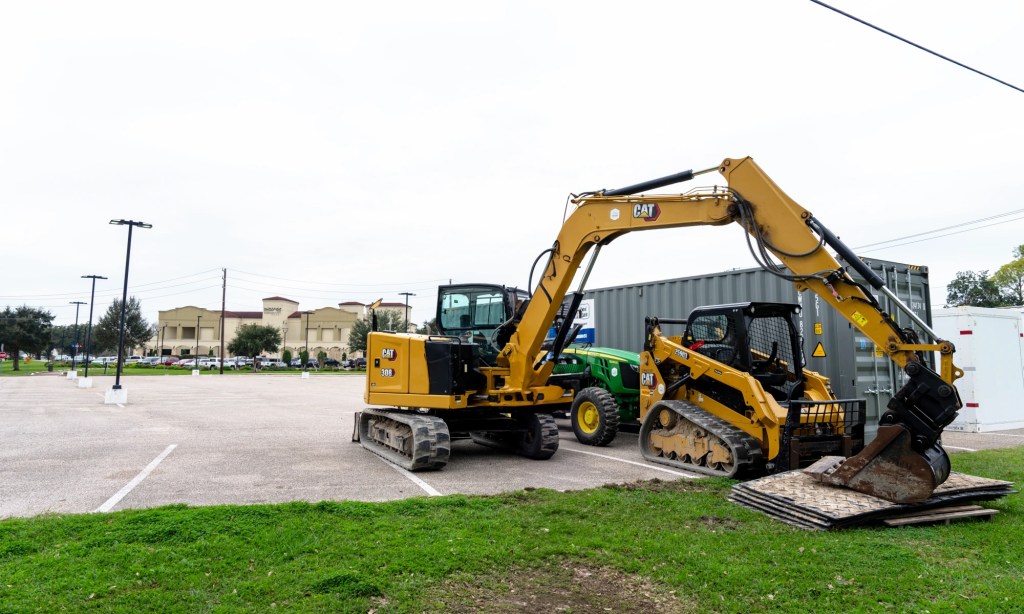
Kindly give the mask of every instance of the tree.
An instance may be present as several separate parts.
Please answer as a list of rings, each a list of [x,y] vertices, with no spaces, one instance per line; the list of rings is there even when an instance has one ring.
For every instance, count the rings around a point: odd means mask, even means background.
[[[93,328],[92,335],[93,354],[101,351],[116,352],[118,348],[119,330],[122,301],[116,298]],[[124,338],[124,348],[130,351],[131,348],[142,347],[152,338],[152,328],[149,322],[143,317],[139,300],[134,297],[129,297],[125,311]]]
[[[57,353],[70,356],[74,353],[79,356],[84,355],[87,327],[85,323],[78,324],[78,341],[80,345],[76,352],[72,351],[76,338],[76,331],[74,325],[55,325],[51,327],[49,346],[53,348],[57,348]]]
[[[367,336],[371,329],[371,323],[369,317],[355,322],[350,332],[348,342],[349,351],[366,351],[366,344]],[[403,312],[387,309],[376,311],[378,322],[378,330],[389,331],[402,331],[404,326]]]
[[[422,326],[417,328],[415,332],[418,334],[422,334],[427,335],[436,333],[438,330],[436,323],[436,317],[424,322]]]
[[[286,365],[290,365],[292,358],[292,354],[290,350],[284,350],[282,354],[282,360]]]
[[[234,355],[255,357],[260,355],[264,352],[276,352],[281,342],[280,331],[272,326],[253,324],[242,325],[238,330],[234,338],[227,346],[228,351]]]
[[[1015,260],[1003,265],[992,275],[991,280],[999,289],[1008,305],[1024,305],[1024,243],[1014,249],[1013,253]]]
[[[947,295],[946,306],[963,306],[996,307],[1003,306],[1003,298],[997,285],[988,276],[988,271],[959,271],[955,278],[947,287]]]
[[[27,354],[38,354],[46,350],[50,342],[50,337],[52,322],[55,316],[47,311],[26,306],[13,309],[7,307],[0,314],[0,341],[4,346],[5,351],[13,357],[13,370],[20,371],[19,360],[19,352],[23,351]]]

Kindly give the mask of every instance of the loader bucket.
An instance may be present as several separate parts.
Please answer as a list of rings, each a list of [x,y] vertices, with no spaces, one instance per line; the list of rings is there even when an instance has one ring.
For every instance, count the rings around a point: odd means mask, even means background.
[[[946,480],[950,472],[950,461],[940,444],[936,443],[922,452],[912,449],[910,432],[904,427],[899,425],[879,426],[876,438],[855,456],[845,459],[830,457],[832,461],[816,463],[803,471],[820,482],[848,488],[893,502],[902,504],[923,502],[931,496],[936,487]]]

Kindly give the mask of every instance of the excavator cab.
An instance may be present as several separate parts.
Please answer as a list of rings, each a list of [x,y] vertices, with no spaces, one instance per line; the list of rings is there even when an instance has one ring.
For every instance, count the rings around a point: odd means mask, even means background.
[[[529,298],[525,291],[500,285],[488,284],[461,284],[439,286],[436,320],[438,330],[442,335],[457,337],[464,343],[473,345],[473,354],[483,365],[495,366],[497,356],[514,328],[518,308]]]

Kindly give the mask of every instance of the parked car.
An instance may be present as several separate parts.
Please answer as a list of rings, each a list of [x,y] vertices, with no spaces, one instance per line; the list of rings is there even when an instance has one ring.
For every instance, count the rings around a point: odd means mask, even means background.
[[[179,362],[180,358],[175,356],[162,356],[158,364],[165,366],[174,366]]]
[[[207,357],[199,359],[198,364],[200,369],[220,369],[220,359],[216,357]]]
[[[300,367],[302,366],[302,362],[300,358],[294,358],[289,362],[289,366],[294,367]]]
[[[125,358],[124,363],[126,365],[130,365],[137,364],[143,361],[143,356],[132,355],[134,356],[129,356]]]
[[[343,364],[338,359],[332,358],[326,358],[323,363],[323,366],[326,367],[340,368]]]
[[[233,360],[235,365],[239,367],[246,366],[252,366],[253,362],[252,358],[244,356],[237,356],[229,360]]]
[[[159,365],[161,361],[161,357],[157,356],[153,356],[149,357],[145,357],[139,361],[138,366],[143,367],[151,367]]]
[[[286,368],[288,365],[279,359],[277,358],[261,357],[257,357],[257,362],[261,368]]]
[[[353,369],[366,370],[366,359],[361,357],[359,358],[353,359],[352,364]]]
[[[196,359],[184,359],[177,361],[174,366],[182,368],[195,368],[196,363]]]
[[[101,356],[99,357],[95,357],[91,360],[91,364],[104,365],[112,365],[116,364],[117,360],[117,356]]]

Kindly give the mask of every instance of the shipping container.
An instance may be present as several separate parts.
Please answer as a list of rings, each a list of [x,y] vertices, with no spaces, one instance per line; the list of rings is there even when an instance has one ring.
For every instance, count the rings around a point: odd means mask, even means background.
[[[967,432],[980,432],[1024,428],[1024,316],[1019,309],[996,309],[967,306],[937,310],[934,315],[934,326],[937,332],[952,341],[956,345],[955,364],[966,373],[956,384],[964,405],[955,421],[946,429]]]
[[[793,283],[759,268],[753,268],[712,274],[588,290],[585,297],[592,300],[592,314],[595,345],[638,351],[642,350],[645,316],[685,319],[694,307],[749,301],[764,301],[797,304],[801,306],[800,320],[807,368],[829,377],[834,391],[840,399],[864,398],[867,402],[866,438],[873,439],[878,421],[894,391],[898,390],[906,380],[905,375],[879,348],[813,292],[797,293]],[[885,281],[887,286],[925,322],[931,323],[930,293],[927,267],[872,259],[862,259]],[[887,313],[891,313],[899,325],[917,329],[909,317],[898,311],[888,298],[870,287],[855,271],[850,274],[873,294]],[[681,334],[681,328],[666,328],[668,334]],[[921,341],[929,337],[918,329]]]

